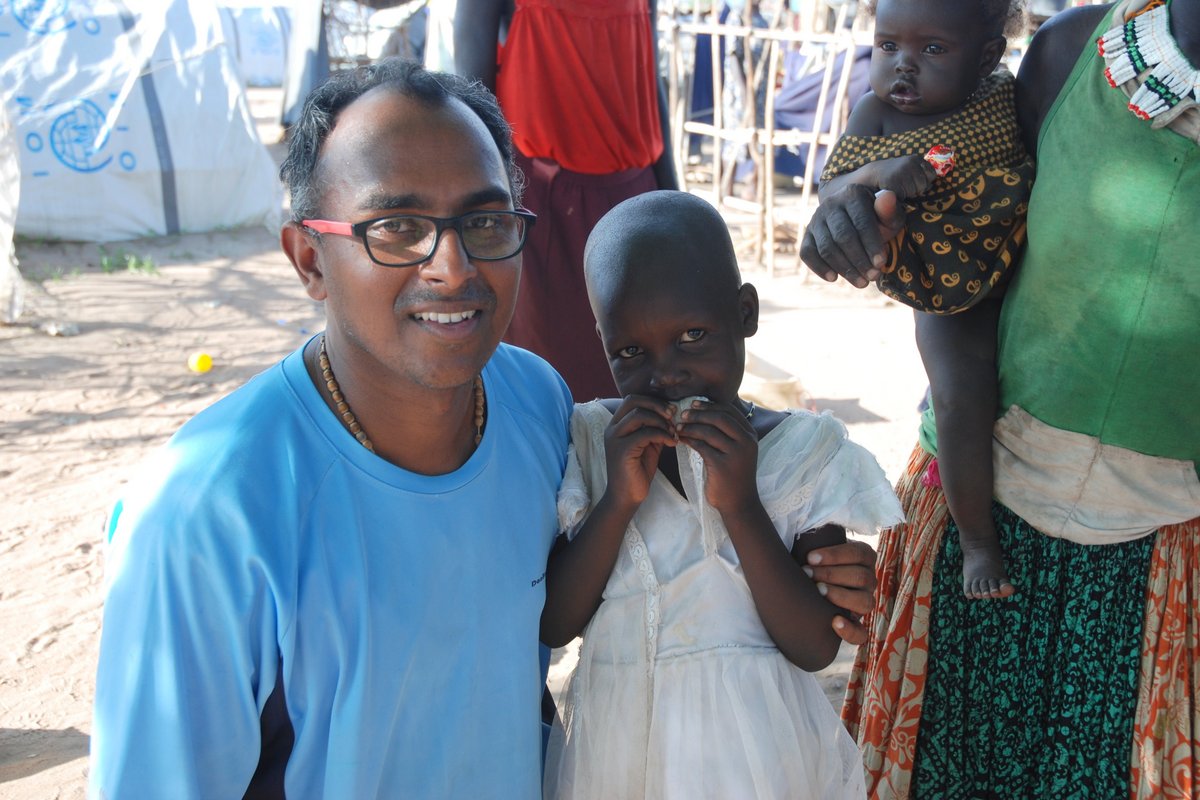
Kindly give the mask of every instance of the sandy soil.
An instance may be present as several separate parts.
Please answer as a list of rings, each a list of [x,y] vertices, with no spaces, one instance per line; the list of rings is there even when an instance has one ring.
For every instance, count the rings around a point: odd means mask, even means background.
[[[20,324],[0,328],[0,491],[4,509],[0,531],[0,798],[74,798],[83,796],[103,586],[105,517],[108,507],[135,466],[189,417],[283,356],[322,326],[323,310],[304,295],[271,230],[251,229],[217,234],[188,235],[110,245],[19,243],[17,253],[30,284],[27,312]],[[916,408],[924,386],[912,338],[911,313],[879,296],[791,274],[773,278],[747,267],[764,300],[761,331],[752,342],[757,372],[770,390],[785,373],[797,377],[816,408],[829,409],[849,424],[852,436],[875,452],[891,477],[899,474],[915,436]],[[850,653],[844,647],[841,660],[821,676],[831,697],[840,694]],[[211,353],[214,368],[201,375],[187,369],[190,353]],[[552,678],[558,686],[573,662],[572,649],[558,652]]]

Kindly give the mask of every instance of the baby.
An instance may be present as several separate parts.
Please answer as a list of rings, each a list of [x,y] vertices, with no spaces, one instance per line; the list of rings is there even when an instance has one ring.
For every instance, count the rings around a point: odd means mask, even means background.
[[[942,481],[962,546],[964,593],[973,598],[1008,597],[1016,590],[1008,578],[992,518],[991,430],[997,399],[994,351],[998,302],[984,302],[999,297],[1021,252],[1033,165],[1022,144],[1017,123],[1012,74],[995,71],[1006,49],[1005,26],[1021,17],[1020,0],[881,0],[868,4],[876,19],[870,73],[872,91],[857,103],[822,175],[822,199],[851,183],[894,193],[907,211],[906,226],[889,244],[878,282],[880,290],[917,310],[917,342],[930,379],[941,471],[929,477]],[[967,342],[980,341],[975,332],[982,331],[984,346],[969,350]],[[969,308],[972,314],[946,317]],[[816,272],[827,273],[806,257]]]

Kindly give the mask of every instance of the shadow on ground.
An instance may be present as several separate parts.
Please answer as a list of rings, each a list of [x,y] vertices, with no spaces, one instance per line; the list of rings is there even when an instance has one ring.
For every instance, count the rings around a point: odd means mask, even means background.
[[[812,405],[818,411],[830,411],[839,419],[847,424],[886,422],[887,418],[881,416],[863,407],[858,398],[841,398],[837,399],[825,398],[813,398]]]
[[[67,728],[59,730],[35,730],[0,728],[0,784],[25,778],[43,771],[86,756],[88,752],[89,736],[75,728]]]

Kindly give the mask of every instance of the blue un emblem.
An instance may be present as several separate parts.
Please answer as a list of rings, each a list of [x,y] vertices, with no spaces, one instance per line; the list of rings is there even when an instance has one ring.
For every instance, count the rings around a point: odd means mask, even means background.
[[[107,143],[108,133],[104,128],[104,116],[99,107],[91,101],[84,100],[78,102],[68,111],[58,116],[52,124],[50,132],[51,148],[58,159],[69,168],[82,172],[91,172],[104,168],[112,159],[111,155],[102,159],[100,152]]]
[[[42,35],[55,33],[71,27],[76,23],[67,18],[67,0],[13,0],[12,9],[14,16],[21,25],[33,33]]]

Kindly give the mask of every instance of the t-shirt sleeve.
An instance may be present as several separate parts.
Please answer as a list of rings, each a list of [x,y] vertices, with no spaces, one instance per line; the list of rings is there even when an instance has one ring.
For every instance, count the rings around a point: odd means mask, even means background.
[[[254,773],[260,751],[260,711],[274,687],[279,662],[276,649],[260,644],[277,642],[277,624],[264,584],[251,564],[242,563],[228,551],[238,519],[197,512],[185,493],[165,490],[179,484],[166,481],[163,492],[147,504],[128,499],[114,511],[112,540],[108,549],[108,589],[104,609],[91,744],[90,784],[92,796],[197,798],[242,797]],[[208,498],[207,507],[220,507],[220,499]]]

